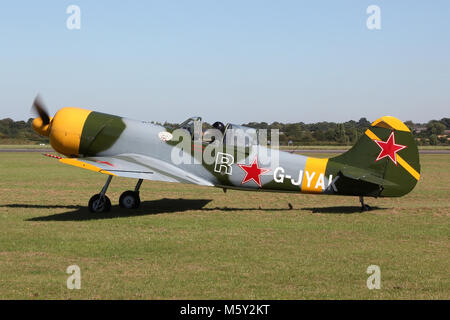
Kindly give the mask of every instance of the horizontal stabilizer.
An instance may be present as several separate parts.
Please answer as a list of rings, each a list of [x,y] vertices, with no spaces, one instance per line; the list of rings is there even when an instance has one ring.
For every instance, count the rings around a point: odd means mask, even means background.
[[[341,169],[341,171],[342,175],[348,178],[352,179],[366,182],[374,184],[380,186],[394,186],[395,184],[378,176],[371,172],[370,171],[354,167],[345,167]]]

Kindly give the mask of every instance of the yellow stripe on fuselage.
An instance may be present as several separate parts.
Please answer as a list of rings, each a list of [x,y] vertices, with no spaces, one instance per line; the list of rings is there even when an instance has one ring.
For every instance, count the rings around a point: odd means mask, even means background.
[[[303,174],[303,178],[301,188],[301,192],[308,193],[322,193],[325,187],[325,172],[328,161],[328,158],[316,158],[308,157],[306,161],[305,170]]]
[[[419,173],[413,168],[398,154],[396,154],[397,163],[399,164],[417,180],[419,180],[420,176],[420,173]],[[374,140],[383,141],[371,131],[368,128],[365,133],[370,139]]]

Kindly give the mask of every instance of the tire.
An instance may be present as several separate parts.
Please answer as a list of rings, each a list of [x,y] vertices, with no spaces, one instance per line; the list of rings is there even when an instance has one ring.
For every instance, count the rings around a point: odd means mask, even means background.
[[[127,209],[137,209],[140,205],[140,197],[138,192],[130,191],[126,191],[120,196],[119,203],[120,207]]]
[[[100,194],[95,194],[97,195],[92,196],[89,202],[88,207],[89,205],[89,210],[93,213],[100,213],[109,212],[111,209],[111,201],[105,194],[102,198]]]

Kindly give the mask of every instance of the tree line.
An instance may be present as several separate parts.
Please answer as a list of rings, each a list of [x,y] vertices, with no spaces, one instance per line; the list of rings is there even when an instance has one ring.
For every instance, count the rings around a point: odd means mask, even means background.
[[[371,124],[366,118],[362,118],[357,121],[351,120],[343,123],[327,122],[320,122],[307,124],[302,122],[292,123],[288,123],[274,122],[270,124],[265,122],[250,122],[242,125],[258,129],[267,129],[269,134],[271,129],[278,129],[279,133],[280,145],[353,145]],[[450,145],[450,118],[443,118],[440,120],[432,120],[427,123],[415,123],[411,121],[404,122],[410,129],[419,145]],[[28,119],[28,121],[17,121],[7,118],[0,121],[0,144],[49,143],[48,137],[43,137],[34,132],[31,125],[33,119]],[[174,125],[166,122],[164,125]],[[207,127],[210,125],[205,123]]]
[[[15,121],[9,118],[0,120],[0,144],[27,144],[48,143],[49,141],[48,137],[43,137],[37,134],[32,128],[32,123],[33,119],[31,118],[27,121]]]
[[[371,124],[366,118],[362,118],[357,121],[351,120],[343,123],[327,122],[321,122],[306,124],[302,122],[283,124],[285,123],[275,122],[269,124],[265,122],[251,122],[243,125],[254,128],[261,129],[279,129],[280,135],[280,145],[353,145]],[[450,118],[443,118],[440,120],[432,120],[427,123],[415,123],[409,120],[404,122],[410,129],[418,145],[450,145]]]

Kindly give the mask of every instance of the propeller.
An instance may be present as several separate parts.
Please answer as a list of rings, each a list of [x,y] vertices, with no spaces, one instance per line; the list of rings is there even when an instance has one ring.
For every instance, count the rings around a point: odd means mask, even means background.
[[[33,112],[37,113],[40,116],[33,120],[32,125],[34,131],[41,135],[45,136],[49,136],[50,134],[51,129],[52,117],[50,117],[46,107],[42,100],[38,94],[34,100],[31,108]]]
[[[43,102],[39,95],[37,95],[33,102],[32,109],[33,109],[37,112],[39,116],[42,120],[42,125],[44,126],[49,124],[50,122],[50,117],[44,103]]]

